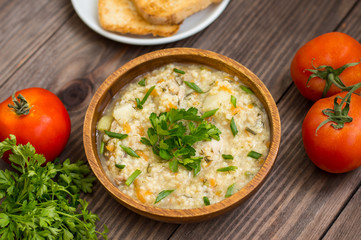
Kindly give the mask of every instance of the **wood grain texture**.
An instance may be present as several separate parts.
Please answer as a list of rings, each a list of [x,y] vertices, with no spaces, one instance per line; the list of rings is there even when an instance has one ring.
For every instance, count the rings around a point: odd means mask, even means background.
[[[12,0],[10,1],[2,1],[0,4],[0,33],[0,47],[1,51],[0,66],[1,77],[0,80],[0,86],[2,86],[15,71],[30,58],[32,54],[52,36],[70,16],[74,14],[69,1],[63,0],[52,1],[42,0],[23,1],[21,0]]]
[[[109,239],[169,239],[185,239],[247,238],[258,239],[316,239],[323,236],[332,238],[342,225],[342,221],[349,218],[349,212],[356,214],[355,219],[360,219],[360,211],[356,211],[355,201],[359,205],[359,197],[351,195],[360,187],[360,169],[347,174],[331,175],[323,172],[314,167],[305,154],[302,144],[299,127],[304,116],[311,103],[303,99],[293,87],[287,91],[292,82],[289,73],[289,65],[294,53],[303,43],[325,32],[337,30],[348,33],[361,42],[361,0],[351,0],[268,0],[233,0],[220,17],[205,30],[191,37],[178,42],[158,46],[144,47],[126,45],[103,38],[86,27],[75,14],[70,5],[70,1],[62,0],[53,1],[47,0],[26,1],[16,0],[0,0],[1,33],[0,38],[0,101],[4,100],[15,90],[33,86],[39,86],[49,89],[61,97],[70,113],[72,124],[71,138],[61,158],[85,159],[82,137],[82,126],[86,108],[94,92],[109,74],[128,61],[142,54],[159,49],[184,46],[211,50],[237,60],[259,76],[279,103],[283,130],[280,154],[271,175],[260,190],[251,198],[232,212],[207,222],[196,224],[178,225],[161,223],[144,218],[128,210],[115,201],[98,182],[93,193],[85,196],[90,203],[90,209],[100,215],[99,228],[105,223],[110,228]],[[352,225],[348,230],[347,237],[359,236],[359,225]],[[9,168],[5,163],[0,162],[0,169]],[[294,107],[301,106],[301,110]]]
[[[361,189],[360,187],[347,205],[325,236],[323,239],[325,240],[342,239],[356,239],[360,238],[361,234],[361,229],[360,225],[361,221]]]

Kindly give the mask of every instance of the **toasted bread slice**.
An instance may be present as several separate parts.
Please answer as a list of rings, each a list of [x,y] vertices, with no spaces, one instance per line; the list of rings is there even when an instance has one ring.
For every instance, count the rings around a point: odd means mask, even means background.
[[[213,3],[218,3],[223,0],[132,0],[138,11],[141,16],[149,22],[155,24],[180,24],[184,19],[193,14],[204,9]]]
[[[174,34],[179,30],[179,25],[155,25],[150,23],[145,20],[138,14],[136,9],[133,3],[129,0],[99,0],[98,5],[98,10],[100,25],[105,29],[111,31],[118,32],[124,34],[128,33],[141,35],[152,34],[155,36],[169,36]]]

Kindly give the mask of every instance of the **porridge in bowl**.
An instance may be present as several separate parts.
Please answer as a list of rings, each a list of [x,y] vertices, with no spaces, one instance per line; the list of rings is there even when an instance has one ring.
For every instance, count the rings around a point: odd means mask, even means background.
[[[97,127],[100,136],[99,153],[103,161],[103,166],[108,176],[121,191],[140,202],[163,208],[178,209],[198,208],[218,202],[230,196],[246,185],[258,172],[269,151],[270,139],[270,132],[268,116],[262,104],[249,88],[241,83],[237,78],[224,72],[200,65],[175,63],[163,66],[138,77],[132,82],[121,89],[98,123]]]

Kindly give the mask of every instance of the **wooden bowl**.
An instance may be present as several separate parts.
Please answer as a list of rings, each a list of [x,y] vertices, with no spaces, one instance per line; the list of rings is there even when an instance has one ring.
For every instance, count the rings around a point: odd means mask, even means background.
[[[242,65],[233,60],[219,54],[201,49],[181,48],[175,48],[152,52],[139,57],[125,64],[109,76],[98,89],[94,95],[87,110],[84,123],[83,136],[85,151],[90,165],[95,175],[112,196],[123,205],[133,211],[141,215],[160,221],[178,223],[186,223],[210,219],[232,209],[244,201],[259,188],[270,171],[275,161],[278,151],[280,143],[280,120],[277,107],[271,95],[263,83],[250,71]],[[103,168],[98,154],[96,125],[102,113],[113,97],[123,86],[142,74],[169,63],[173,62],[188,63],[196,63],[208,66],[228,73],[239,78],[241,82],[249,86],[264,105],[270,121],[271,141],[269,153],[261,168],[254,178],[244,187],[230,197],[225,199],[220,202],[207,206],[201,208],[177,210],[160,208],[142,203],[121,192],[108,178]]]

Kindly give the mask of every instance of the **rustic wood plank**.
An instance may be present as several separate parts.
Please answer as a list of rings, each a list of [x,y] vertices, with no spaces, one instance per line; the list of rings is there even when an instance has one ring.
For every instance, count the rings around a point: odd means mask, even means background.
[[[327,240],[340,239],[359,239],[361,235],[361,229],[360,225],[361,221],[361,213],[360,215],[361,209],[361,189],[360,187],[347,205],[325,236],[323,239]]]
[[[0,4],[0,33],[1,31],[0,40],[1,57],[0,60],[0,71],[1,75],[0,82],[0,86],[23,64],[28,60],[35,51],[51,37],[54,32],[56,32],[61,25],[74,14],[71,6],[70,1],[62,0],[53,1],[41,0],[26,1],[18,0],[3,0]]]
[[[180,226],[171,239],[181,239],[188,237],[199,239],[215,238],[230,239],[317,239],[328,229],[329,225],[337,215],[339,211],[348,200],[349,196],[360,183],[361,169],[345,174],[336,175],[327,173],[316,168],[308,158],[303,148],[301,133],[301,122],[312,103],[304,99],[293,85],[291,90],[285,97],[278,106],[280,110],[283,133],[279,156],[271,175],[260,190],[244,204],[228,214],[211,221],[197,224]]]

